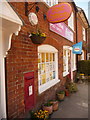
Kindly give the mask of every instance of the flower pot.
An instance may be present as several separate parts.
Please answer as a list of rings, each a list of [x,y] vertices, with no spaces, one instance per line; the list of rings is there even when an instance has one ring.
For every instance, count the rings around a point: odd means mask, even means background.
[[[58,102],[59,101],[50,101],[50,102],[53,106],[53,111],[59,110],[58,109],[58,105],[59,107]]]
[[[32,34],[34,35],[30,36],[31,39],[34,44],[39,44],[43,43],[46,38],[46,37],[35,35],[37,34]]]
[[[64,94],[60,94],[58,93],[57,95],[59,100],[61,101],[64,100],[65,95]]]
[[[50,114],[52,114],[53,110],[53,105],[49,106],[43,106],[43,110],[49,111],[47,112]]]
[[[65,89],[65,96],[69,96],[69,92],[68,89]]]

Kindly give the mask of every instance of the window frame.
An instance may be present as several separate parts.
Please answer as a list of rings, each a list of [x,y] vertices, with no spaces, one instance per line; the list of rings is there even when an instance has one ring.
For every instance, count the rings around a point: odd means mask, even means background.
[[[80,60],[84,60],[84,53],[85,55],[84,50],[82,50],[82,55],[81,53],[80,57],[81,55]]]
[[[68,27],[72,30],[74,31],[74,13],[72,11],[71,15],[68,20]]]
[[[85,29],[82,25],[82,29],[83,41],[86,41],[86,34]]]
[[[74,54],[72,53],[73,64],[71,65],[73,65],[72,70],[73,71],[77,70],[76,69],[76,54]]]
[[[56,77],[57,78],[47,81],[49,82],[43,83],[45,84],[40,85],[39,76],[39,72],[38,75],[38,93],[40,94],[45,91],[59,82],[61,81],[58,79],[58,50],[52,46],[50,45],[40,45],[38,48],[38,53],[54,53],[55,55],[55,69],[56,75],[55,73]],[[38,64],[40,64],[39,62]]]
[[[54,5],[58,4],[58,0],[42,0],[50,7]],[[51,3],[51,4],[50,5],[50,3]]]

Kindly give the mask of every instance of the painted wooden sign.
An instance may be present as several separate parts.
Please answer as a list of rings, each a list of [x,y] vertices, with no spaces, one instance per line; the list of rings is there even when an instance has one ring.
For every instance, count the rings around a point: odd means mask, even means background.
[[[72,8],[69,3],[59,3],[59,4],[52,6],[47,12],[47,20],[51,23],[57,23],[62,22],[68,19],[70,16],[72,12]]]

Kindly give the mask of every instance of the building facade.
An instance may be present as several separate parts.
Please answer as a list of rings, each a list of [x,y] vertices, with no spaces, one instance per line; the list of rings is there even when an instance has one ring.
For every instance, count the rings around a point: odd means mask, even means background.
[[[52,3],[46,1],[42,2],[36,3],[15,2],[11,2],[8,4],[7,2],[5,3],[9,5],[10,12],[12,7],[13,8],[13,12],[18,13],[13,17],[20,16],[16,19],[18,19],[19,23],[15,24],[16,26],[11,28],[17,28],[18,25],[22,26],[20,30],[16,29],[12,32],[16,34],[18,30],[19,32],[18,37],[14,34],[12,34],[11,41],[8,41],[9,47],[5,52],[7,51],[6,58],[4,55],[5,61],[5,66],[4,79],[2,78],[4,82],[6,81],[5,93],[6,95],[7,117],[9,118],[13,118],[24,117],[25,113],[27,113],[29,110],[36,109],[40,108],[42,104],[51,99],[54,99],[56,96],[56,92],[63,88],[66,82],[68,74],[72,82],[74,81],[76,68],[76,55],[72,53],[72,45],[76,44],[79,40],[77,42],[77,24],[76,19],[77,9],[74,2],[69,2],[72,7],[72,13],[70,18],[66,21],[62,23],[52,24],[48,22],[45,16],[50,6],[57,4],[58,0]],[[32,32],[36,33],[38,29],[42,32],[46,34],[46,38],[44,42],[41,44],[34,44],[29,36]],[[35,20],[34,21],[31,15],[29,20],[28,16],[24,13],[26,13],[26,9],[28,5],[28,7],[29,13],[34,13],[35,15],[33,16]],[[9,20],[10,24],[6,29],[8,30],[13,25],[11,21],[10,22]],[[37,21],[38,23],[39,24],[35,25]],[[22,24],[22,20],[23,22],[25,24]],[[3,25],[6,24],[5,22]],[[37,16],[38,20],[36,18]]]
[[[78,60],[86,60],[87,58],[87,53],[88,47],[87,49],[88,45],[87,47],[88,37],[88,30],[89,24],[85,14],[83,10],[84,9],[82,9],[79,7],[76,8],[78,9],[77,16],[77,41],[80,42],[82,41],[83,42],[82,53],[81,55],[78,55]]]
[[[88,49],[87,56],[87,60],[90,60],[90,27],[89,25],[88,32]]]

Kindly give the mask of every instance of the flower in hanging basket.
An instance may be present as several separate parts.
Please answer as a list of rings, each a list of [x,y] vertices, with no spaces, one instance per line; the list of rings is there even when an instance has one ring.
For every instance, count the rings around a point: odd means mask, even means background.
[[[40,44],[44,42],[42,41],[44,41],[46,37],[45,33],[41,33],[38,29],[38,32],[36,33],[32,32],[29,37],[30,37],[33,43],[36,44]]]

